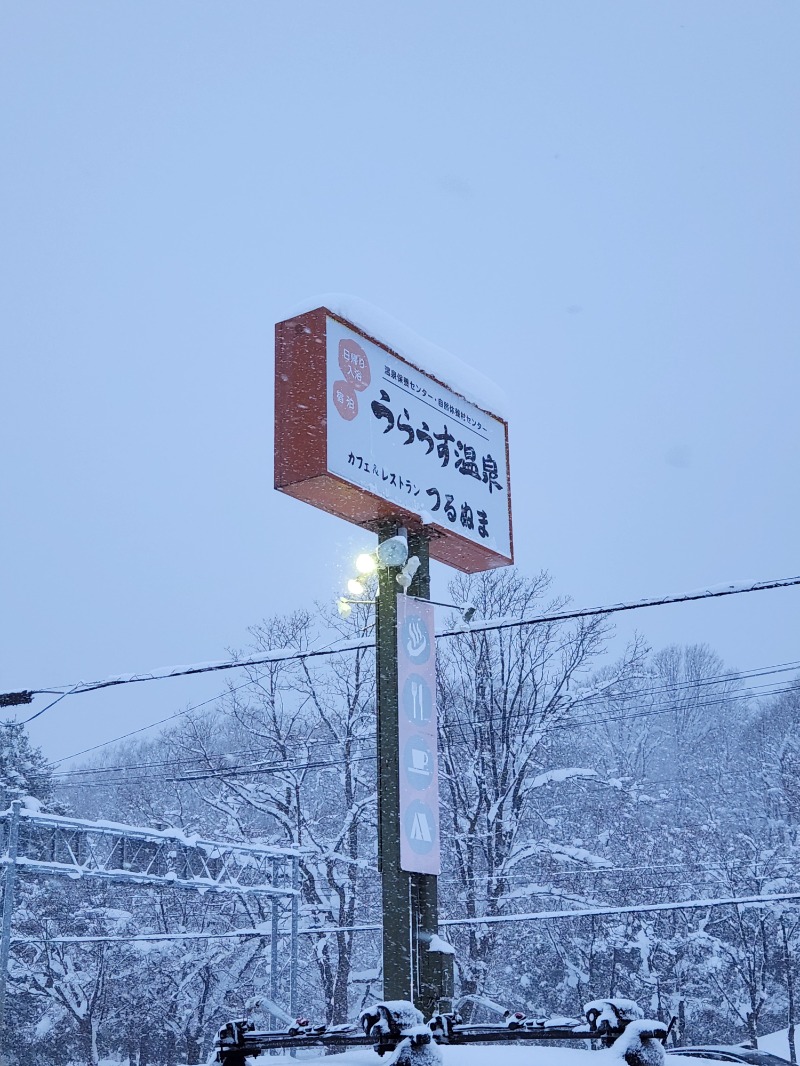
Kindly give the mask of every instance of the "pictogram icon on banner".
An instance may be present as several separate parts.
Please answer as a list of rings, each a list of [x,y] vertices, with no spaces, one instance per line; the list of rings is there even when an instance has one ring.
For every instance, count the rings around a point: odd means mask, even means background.
[[[438,832],[438,813],[434,814],[433,809],[421,801],[415,800],[409,805],[404,814],[403,819],[404,835],[407,841],[408,846],[413,852],[418,861],[426,859],[435,854],[438,858],[439,849]],[[426,869],[415,872],[431,872]]]
[[[398,594],[398,727],[400,756],[399,777],[401,868],[409,872],[436,874],[440,868],[434,621],[434,605]]]

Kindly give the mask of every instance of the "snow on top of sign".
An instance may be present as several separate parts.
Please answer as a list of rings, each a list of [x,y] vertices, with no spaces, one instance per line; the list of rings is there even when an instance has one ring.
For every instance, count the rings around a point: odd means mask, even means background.
[[[337,293],[327,293],[305,300],[292,308],[286,317],[293,317],[322,306],[357,326],[367,334],[382,342],[419,370],[433,376],[470,402],[491,413],[503,417],[508,408],[508,398],[501,388],[482,373],[459,358],[422,337],[390,315],[358,297]]]

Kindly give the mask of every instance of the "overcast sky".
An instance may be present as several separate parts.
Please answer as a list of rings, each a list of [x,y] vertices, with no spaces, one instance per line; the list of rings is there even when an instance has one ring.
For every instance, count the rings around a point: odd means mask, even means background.
[[[527,574],[550,570],[557,590],[582,606],[682,591],[709,584],[798,574],[800,145],[800,6],[793,0],[513,0],[180,2],[6,2],[0,10],[3,407],[0,692],[224,657],[263,616],[336,596],[368,534],[272,490],[273,323],[315,292],[346,292],[367,300],[498,381],[508,394],[517,565]],[[798,660],[800,588],[640,612],[634,624],[653,643],[706,641],[737,669]],[[64,700],[31,725],[33,739],[57,759],[175,712],[225,687],[219,678],[163,682]],[[446,595],[447,570],[436,568],[434,595]]]

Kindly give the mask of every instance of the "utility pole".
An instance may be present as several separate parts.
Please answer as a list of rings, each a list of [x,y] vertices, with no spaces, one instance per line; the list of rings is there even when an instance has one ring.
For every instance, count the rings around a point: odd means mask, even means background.
[[[400,866],[400,820],[399,779],[400,773],[397,608],[397,567],[379,567],[379,591],[376,607],[376,657],[378,741],[379,853],[382,882],[383,914],[383,990],[385,999],[413,1001],[428,1019],[439,1009],[449,1009],[452,995],[452,955],[435,950],[431,939],[438,934],[438,896],[436,875],[405,872]],[[417,556],[420,563],[407,594],[430,599],[430,573],[427,535],[422,531],[408,536],[409,557]],[[399,523],[387,523],[378,529],[380,543],[398,534]]]
[[[20,800],[14,800],[11,805],[11,811],[8,828],[6,863],[3,882],[3,901],[2,930],[0,934],[0,1065],[8,1062],[6,1015],[7,982],[12,920],[13,913],[20,813],[22,804]]]
[[[437,1011],[448,1011],[452,1009],[453,986],[453,953],[438,951],[431,939],[438,934],[438,877],[434,874],[413,873],[411,879],[412,951],[416,953],[415,971],[418,975],[415,1004],[428,1019]],[[431,592],[430,581],[429,537],[422,531],[409,534],[409,555],[419,558],[420,564],[407,593],[429,601]]]
[[[397,630],[397,598],[396,567],[379,567],[376,612],[377,761],[378,821],[378,849],[382,886],[383,938],[383,993],[386,1000],[409,1000],[413,999],[411,888],[410,875],[402,871],[400,865],[398,689]],[[388,523],[378,528],[379,543],[397,535],[398,523]]]

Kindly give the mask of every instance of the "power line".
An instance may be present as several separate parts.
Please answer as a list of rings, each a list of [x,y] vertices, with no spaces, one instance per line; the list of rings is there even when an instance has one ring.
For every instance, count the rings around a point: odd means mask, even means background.
[[[622,907],[599,907],[579,911],[567,910],[519,914],[447,919],[440,919],[439,926],[459,926],[481,924],[499,924],[507,922],[533,921],[602,916],[611,916],[627,914],[707,908],[800,900],[800,892],[794,892],[771,895],[753,895],[741,897],[729,897],[626,906]]]
[[[161,778],[164,782],[169,784],[200,782],[210,780],[219,780],[223,781],[262,774],[292,772],[337,767],[341,767],[342,763],[340,759],[289,763],[272,763],[264,765],[224,768],[178,777]],[[60,782],[58,787],[121,787],[132,784],[153,784],[153,776],[111,781],[94,781]],[[373,753],[363,755],[350,755],[350,762],[375,761],[377,756]]]
[[[374,647],[374,642],[366,638],[361,640],[354,640],[340,647],[326,646],[322,648],[298,652],[291,649],[274,649],[259,655],[230,660],[168,668],[136,674],[120,675],[93,682],[80,682],[63,695],[82,694],[106,688],[157,680],[231,670],[275,663],[297,661],[322,656],[340,654]],[[59,694],[60,690],[69,686],[50,686],[52,687],[26,690],[32,695],[45,694]]]
[[[579,728],[589,725],[631,721],[638,718],[654,716],[669,713],[680,707],[679,703],[673,702],[664,706],[600,717],[590,712],[574,716],[571,720],[564,719],[548,726],[541,727],[539,732],[543,735],[564,729]],[[715,699],[704,698],[700,705],[704,710],[734,702],[780,695],[794,690],[797,683],[793,682],[771,685],[768,691],[762,692],[756,697],[749,691],[721,696]],[[527,710],[472,719],[453,720],[448,723],[453,728],[458,727],[467,730],[477,726],[489,726],[496,722],[509,722],[531,715]],[[576,700],[575,706],[581,708],[585,705],[583,701]],[[614,696],[604,697],[610,702],[619,698]]]
[[[439,927],[496,924],[610,916],[667,911],[689,910],[768,903],[792,902],[800,899],[800,892],[777,894],[708,898],[618,907],[598,907],[581,910],[567,910],[475,917],[439,919]],[[201,940],[263,938],[271,936],[266,930],[247,929],[221,933],[144,934],[114,936],[66,937],[36,937],[14,938],[14,943],[62,943],[67,944],[188,940]],[[381,931],[380,923],[365,923],[360,925],[325,927],[299,930],[297,935],[328,935],[341,932]]]
[[[342,765],[341,757],[336,759],[299,762],[265,762],[206,769],[195,774],[187,770],[184,777],[169,777],[162,779],[167,783],[187,783],[211,780],[229,780],[261,774],[290,772],[337,767]],[[671,713],[678,705],[670,704],[644,710],[600,717],[593,713],[588,713],[539,728],[543,736],[560,730],[629,721]],[[109,781],[87,780],[59,782],[59,787],[120,787],[136,784],[152,784],[152,775]],[[512,722],[529,712],[516,712],[504,715],[491,715],[483,718],[451,722],[453,728],[458,727],[462,733],[478,727],[490,726],[496,721]],[[704,699],[702,706],[704,710],[754,698],[749,691],[713,699]],[[761,694],[761,698],[783,694],[794,689],[794,681],[788,684],[771,686],[770,691]],[[99,771],[90,769],[67,771],[62,776],[77,776],[84,778]],[[376,754],[369,754],[349,757],[351,762],[376,761]]]
[[[531,883],[530,890],[520,889],[512,889],[499,900],[504,903],[509,901],[535,897],[541,898],[554,897],[573,902],[591,902],[575,894],[583,890],[576,888],[560,888],[556,885],[535,884]],[[686,889],[697,891],[706,887],[728,887],[730,891],[733,887],[723,876],[710,876],[691,880],[666,882],[649,886],[651,891],[663,892],[667,890]],[[451,897],[458,903],[465,904],[468,900],[473,903],[485,903],[498,902],[497,896],[484,896],[469,894],[465,888],[464,892],[453,893]],[[780,878],[785,881],[790,879]]]
[[[189,714],[228,695],[230,695],[258,682],[261,678],[252,678],[238,686],[230,688],[202,702],[162,719],[131,731],[122,735],[89,747],[55,761],[54,765],[60,765],[65,762],[126,739],[155,727]],[[317,654],[324,654],[337,641],[332,641],[322,649],[318,650]],[[43,710],[45,710],[60,701],[56,700]],[[73,689],[69,691],[63,695],[72,694]]]
[[[473,633],[487,632],[532,625],[573,620],[647,608],[795,586],[800,585],[800,575],[795,577],[743,584],[726,584],[677,595],[645,599],[571,611],[564,611],[528,618],[501,618],[485,622],[471,623],[438,633],[439,638],[459,637]],[[364,650],[374,646],[374,641],[364,638],[335,648],[331,646],[299,652],[291,649],[276,649],[254,656],[232,660],[168,668],[163,670],[117,676],[98,681],[25,690],[25,695],[76,695],[114,686],[256,666],[271,663],[297,661],[325,655],[332,655]],[[0,694],[1,698],[12,694]]]
[[[639,699],[661,693],[695,689],[700,685],[714,685],[790,671],[800,667],[800,662],[790,662],[733,673],[707,676],[654,688],[636,689],[621,693],[609,693],[603,692],[583,697],[576,697],[574,705],[583,708],[595,703],[618,702],[624,700]],[[92,751],[109,745],[189,713],[257,682],[252,680],[159,721],[149,724],[122,736],[102,743],[56,761],[55,766]],[[672,704],[665,708],[658,708],[632,715],[626,714],[594,720],[601,723],[654,714],[666,713],[678,704]],[[124,766],[89,768],[64,771],[63,775],[98,773],[113,770],[127,770],[135,767]],[[520,715],[513,714],[472,720],[469,725],[490,724],[498,719],[509,720]],[[772,687],[774,691],[759,694],[760,696],[780,694],[795,687],[793,682],[782,688]],[[305,746],[338,743],[327,738],[319,741],[307,741]],[[751,689],[744,693],[731,695],[729,699],[751,699]],[[165,762],[139,765],[176,765],[187,760],[169,760]],[[704,700],[703,707],[711,707],[722,701]],[[252,749],[246,749],[224,755],[244,754]],[[561,722],[558,727],[568,727],[573,723]],[[195,756],[199,761],[207,756]],[[553,727],[549,727],[542,732],[550,731]],[[768,687],[763,685],[755,688]],[[215,753],[218,758],[221,753]]]
[[[601,866],[589,868],[550,870],[539,874],[545,880],[556,880],[613,874],[648,873],[658,873],[668,871],[680,871],[688,874],[694,872],[701,876],[706,872],[710,878],[716,874],[716,879],[726,875],[735,876],[727,865],[722,861],[714,863],[686,863],[665,864],[648,864],[632,866]],[[490,878],[486,873],[464,878],[460,877],[438,877],[439,885],[452,884],[466,889],[468,884],[481,884]],[[491,880],[501,880],[512,884],[519,883],[531,884],[532,873],[507,874],[499,874]],[[733,865],[737,867],[746,866],[751,860],[744,858],[733,861]],[[548,854],[545,848],[543,856]]]
[[[212,771],[168,779],[172,783],[189,783],[189,782],[232,777],[236,778],[260,773],[279,772],[291,772],[297,770],[304,770],[342,766],[341,760],[317,760],[319,761],[291,764],[273,764],[260,767],[236,767],[229,771],[224,768],[218,771]],[[375,753],[366,755],[350,755],[350,762],[374,761],[376,757]]]
[[[252,678],[238,686],[230,688],[200,703],[160,720],[138,728],[123,735],[89,747],[56,761],[53,765],[60,765],[65,762],[126,739],[145,731],[188,714],[220,699],[227,695],[230,695],[258,682],[261,678]],[[336,642],[334,641],[325,646],[328,650]],[[320,649],[321,654],[325,649]]]
[[[111,740],[102,742],[84,749],[78,752],[55,761],[54,765],[60,765],[65,762],[126,739],[189,714],[219,700],[228,694],[239,691],[255,683],[254,679],[248,681],[234,688],[227,690],[197,704],[191,706],[157,721],[138,728]]]
[[[211,758],[241,756],[253,753],[253,747],[230,751],[209,753],[138,763],[90,766],[61,771],[54,771],[51,776],[55,779],[66,777],[116,773],[133,770],[160,768],[178,768],[188,763],[203,762]],[[333,744],[345,743],[341,741],[320,741],[306,741],[307,747],[325,744],[329,747]],[[142,729],[153,728],[158,722]],[[196,709],[203,704],[191,708]],[[110,740],[107,744],[114,743]],[[184,710],[183,714],[189,713]]]
[[[26,725],[39,717],[56,705],[67,696],[73,694],[76,690],[77,686],[73,686],[73,688],[66,691],[53,700],[44,707],[19,723],[19,725]]]
[[[165,941],[242,939],[262,938],[271,939],[271,930],[243,929],[219,933],[164,933],[117,935],[33,937],[12,937],[12,944],[61,944],[158,942]],[[304,929],[298,930],[298,935],[324,935],[341,932],[378,931],[382,927],[378,924],[366,924],[346,927],[331,927]]]
[[[611,694],[601,693],[575,699],[582,708],[594,703],[617,702],[643,698],[665,693],[674,693],[686,690],[692,692],[699,688],[736,682],[800,669],[800,660],[771,666],[757,667],[750,670],[703,676],[660,686]],[[228,757],[253,753],[251,748],[219,753],[209,753],[181,758],[143,763],[81,768],[53,773],[55,777],[107,773],[156,767],[176,767],[187,762],[200,761],[223,754]],[[178,713],[170,718],[182,716],[232,692],[236,692],[257,682],[249,681],[214,698]],[[323,745],[327,747],[345,742],[327,739],[305,741],[304,747],[312,747]],[[56,761],[55,766],[87,752],[116,742],[112,740]],[[166,719],[143,727],[135,732],[144,731],[170,719]],[[134,734],[126,734],[121,740]]]
[[[464,636],[465,633],[516,628],[524,625],[573,620],[586,617],[600,616],[652,607],[755,592],[800,585],[800,576],[744,584],[723,584],[692,592],[672,596],[649,598],[606,606],[561,612],[529,619],[498,619],[485,623],[473,623],[436,634],[440,637]]]

